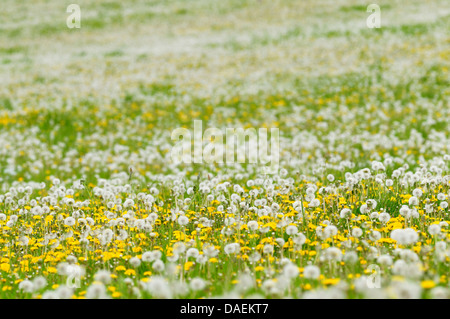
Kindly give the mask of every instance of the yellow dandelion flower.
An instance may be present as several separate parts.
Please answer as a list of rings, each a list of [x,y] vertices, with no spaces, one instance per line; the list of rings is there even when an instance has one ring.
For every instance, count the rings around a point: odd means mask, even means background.
[[[128,276],[134,275],[133,276],[136,274],[135,270],[131,269],[127,269],[129,270],[126,270],[124,274]]]
[[[431,280],[424,280],[426,281],[422,281],[421,284],[422,288],[426,289],[430,289],[436,286],[435,282]]]
[[[127,268],[122,265],[119,266],[118,266],[114,269],[117,271],[125,271],[126,269]]]

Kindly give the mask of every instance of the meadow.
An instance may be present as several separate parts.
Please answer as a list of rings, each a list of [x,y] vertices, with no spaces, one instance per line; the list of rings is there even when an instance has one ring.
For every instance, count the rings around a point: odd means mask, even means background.
[[[123,1],[77,0],[81,10],[81,28],[67,28],[67,6],[76,0],[1,0],[0,19],[0,299],[189,298],[449,298],[450,244],[449,206],[450,186],[450,6],[447,0],[380,0],[381,27],[370,29],[366,24],[368,3],[358,0],[274,0],[135,0]],[[204,128],[279,128],[279,170],[264,175],[257,163],[173,163],[171,133],[178,128],[193,130],[194,120],[201,120]]]

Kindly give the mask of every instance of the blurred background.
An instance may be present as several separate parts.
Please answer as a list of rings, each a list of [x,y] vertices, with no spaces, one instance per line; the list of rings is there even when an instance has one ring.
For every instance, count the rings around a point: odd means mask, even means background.
[[[106,176],[126,169],[131,162],[142,172],[162,172],[176,168],[167,166],[166,155],[170,147],[170,131],[179,126],[191,127],[193,119],[202,119],[209,126],[279,127],[288,146],[283,158],[298,159],[285,165],[303,166],[304,171],[313,171],[315,164],[357,158],[361,167],[385,153],[395,155],[407,149],[425,156],[433,156],[433,150],[420,149],[422,139],[414,137],[414,129],[426,139],[432,129],[442,132],[447,139],[450,47],[450,6],[448,0],[377,1],[381,11],[381,29],[371,29],[366,26],[368,2],[357,0],[324,1],[264,0],[192,0],[152,1],[148,0],[110,1],[2,0],[0,16],[0,162],[3,182],[20,178],[41,180],[52,174],[68,178],[92,174]],[[81,9],[81,28],[69,29],[66,24],[68,5],[77,3]],[[409,140],[412,135],[417,144],[396,142]]]

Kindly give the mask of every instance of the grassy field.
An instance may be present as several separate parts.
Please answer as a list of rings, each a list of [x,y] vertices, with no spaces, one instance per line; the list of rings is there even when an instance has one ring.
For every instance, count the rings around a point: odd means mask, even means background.
[[[369,29],[366,24],[368,3],[355,0],[325,1],[263,0],[77,1],[81,9],[81,29],[66,27],[68,0],[2,0],[0,19],[0,299],[13,298],[450,298],[449,196],[450,192],[450,8],[448,0],[377,1],[381,9],[381,28]],[[173,163],[170,153],[175,143],[170,136],[176,128],[193,129],[194,120],[201,120],[204,128],[279,128],[280,140],[280,169],[274,174],[262,175],[259,166],[249,163]]]

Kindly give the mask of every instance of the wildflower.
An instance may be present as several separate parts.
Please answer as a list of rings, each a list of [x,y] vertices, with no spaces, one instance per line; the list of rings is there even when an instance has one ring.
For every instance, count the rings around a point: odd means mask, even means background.
[[[132,266],[136,268],[140,266],[141,262],[141,260],[140,259],[136,257],[132,257],[129,261],[129,262]]]
[[[107,270],[98,270],[94,276],[94,280],[100,282],[101,282],[104,284],[109,284],[111,281],[111,273]]]
[[[343,259],[346,263],[353,264],[357,262],[358,260],[358,256],[356,252],[353,251],[349,251],[344,254]]]
[[[410,206],[417,206],[419,205],[419,201],[417,197],[413,196],[411,197],[410,197],[408,202]]]
[[[284,266],[283,271],[284,275],[285,275],[289,278],[294,278],[298,276],[299,274],[299,270],[297,266],[291,263],[288,263]]]
[[[449,290],[444,287],[442,287],[438,286],[438,287],[433,288],[430,290],[430,294],[432,299],[447,299],[449,295],[448,291]]]
[[[381,239],[381,233],[377,231],[373,231],[369,233],[369,239],[373,241],[377,241]]]
[[[320,270],[317,266],[311,265],[309,265],[305,267],[303,273],[304,278],[309,279],[318,279],[320,275]]]
[[[190,283],[190,285],[189,285],[192,290],[195,291],[203,290],[206,286],[206,284],[204,280],[200,278],[196,277],[198,278],[193,278]]]
[[[72,217],[68,217],[64,220],[64,224],[67,226],[74,226],[76,222],[76,220]]]
[[[64,285],[62,285],[58,287],[55,292],[59,299],[69,299],[72,297],[73,293],[73,289],[68,287]]]
[[[152,269],[158,272],[160,272],[164,271],[165,267],[164,263],[159,259],[155,261],[152,265]]]
[[[194,248],[189,248],[186,253],[186,256],[187,258],[192,257],[196,258],[199,254],[199,253],[198,249]]]
[[[338,231],[337,227],[332,225],[330,225],[324,228],[326,229],[323,230],[323,234],[325,238],[335,237],[333,236],[337,235]]]
[[[340,218],[344,219],[347,218],[351,217],[351,210],[347,208],[345,208],[341,210],[340,213]]]
[[[357,238],[361,237],[363,233],[361,229],[358,227],[354,227],[352,230],[352,236],[356,238]]]
[[[298,229],[295,225],[291,225],[286,228],[286,234],[291,236],[296,234],[298,233]]]
[[[47,285],[47,281],[44,277],[40,276],[33,278],[33,284],[36,291],[40,290],[46,287]]]
[[[393,262],[392,257],[386,254],[385,255],[381,255],[377,260],[378,263],[384,266],[388,266],[392,265]]]
[[[293,241],[296,245],[301,245],[299,246],[303,245],[306,241],[306,236],[302,233],[296,233],[295,236],[294,235],[292,239]]]
[[[164,278],[160,276],[152,276],[149,280],[146,285],[146,289],[150,294],[156,298],[170,299],[173,295],[170,287],[168,281]]]
[[[439,224],[433,224],[428,227],[428,232],[432,235],[436,235],[440,233],[441,232],[441,228]]]
[[[247,224],[249,230],[254,231],[256,231],[259,227],[259,225],[257,221],[249,221]]]
[[[239,252],[239,245],[236,243],[230,243],[232,244],[227,244],[224,248],[225,253],[229,255],[231,254],[235,254]]]
[[[19,283],[19,289],[20,289],[27,293],[31,293],[33,292],[35,288],[33,282],[29,280],[24,280]]]
[[[274,250],[274,249],[273,245],[267,244],[263,247],[263,253],[266,254],[272,254]]]
[[[331,260],[338,261],[341,259],[342,255],[342,253],[340,249],[336,247],[330,247],[325,250],[325,255],[328,260]]]
[[[126,199],[123,205],[124,208],[129,208],[134,206],[135,204],[133,200],[131,199]]]
[[[182,226],[186,226],[189,222],[189,219],[185,216],[180,216],[178,219],[178,223]]]
[[[420,286],[415,283],[411,282],[396,282],[393,286],[393,290],[397,297],[401,299],[416,299],[420,298],[420,297],[422,290]]]
[[[418,239],[418,235],[417,233],[414,229],[410,228],[405,228],[407,229],[396,229],[391,232],[391,238],[395,240],[400,244],[407,245],[415,243]]]
[[[436,242],[435,247],[436,251],[441,251],[441,252],[445,251],[447,247],[447,243],[443,241],[438,241],[440,242]]]
[[[417,198],[413,200],[415,201],[416,199],[421,197],[423,194],[422,190],[418,188],[417,188],[415,189],[414,189],[412,193],[414,197],[415,197]],[[410,204],[411,206],[411,203]]]
[[[108,297],[106,288],[103,283],[101,283],[97,282],[99,283],[94,283],[90,285],[87,289],[85,296],[88,299],[107,299]]]
[[[370,209],[367,204],[363,204],[362,206],[361,204],[360,210],[361,214],[368,214],[370,211]]]

